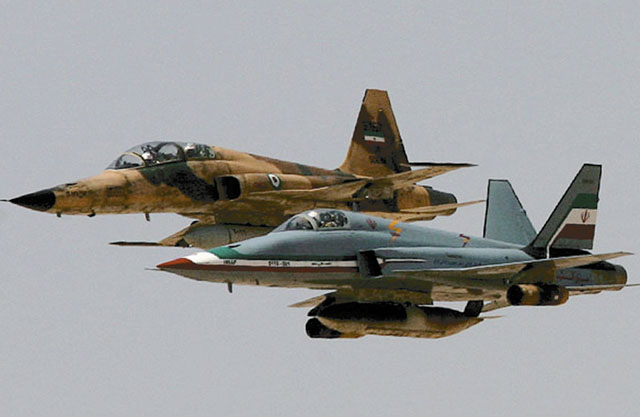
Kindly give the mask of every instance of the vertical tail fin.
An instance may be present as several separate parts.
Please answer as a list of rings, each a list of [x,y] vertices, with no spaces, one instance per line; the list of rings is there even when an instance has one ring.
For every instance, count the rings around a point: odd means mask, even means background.
[[[601,174],[601,165],[584,164],[539,233],[529,246],[536,253],[545,254],[551,249],[576,249],[581,250],[592,249],[595,231],[597,208]]]
[[[488,186],[485,217],[484,228],[484,237],[490,239],[519,244],[524,246],[531,242],[537,234],[512,187],[509,181],[505,180],[490,180]]]
[[[409,164],[391,106],[387,91],[367,89],[365,94],[353,134],[351,144],[344,162],[339,169],[345,172],[357,175],[372,177],[384,176],[411,170]]]

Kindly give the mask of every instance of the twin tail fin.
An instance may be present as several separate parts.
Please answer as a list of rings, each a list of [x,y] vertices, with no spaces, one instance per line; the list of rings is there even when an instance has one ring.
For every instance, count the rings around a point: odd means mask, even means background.
[[[584,250],[593,249],[601,175],[602,165],[584,164],[539,233],[529,246],[534,251],[547,253],[552,249],[573,249]]]
[[[505,180],[491,180],[489,184],[484,229],[484,237],[496,240],[526,245],[525,250],[539,257],[547,256],[550,250],[588,250],[593,248],[601,174],[602,169],[600,165],[584,164],[542,228],[537,235],[509,182]]]
[[[509,181],[505,180],[490,180],[488,186],[484,226],[484,237],[490,239],[519,244],[524,246],[530,243],[536,237],[536,232],[532,224],[513,189]]]

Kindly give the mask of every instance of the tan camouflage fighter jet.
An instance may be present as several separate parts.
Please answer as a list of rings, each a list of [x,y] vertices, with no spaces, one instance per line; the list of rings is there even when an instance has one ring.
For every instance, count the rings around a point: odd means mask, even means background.
[[[8,201],[21,206],[48,213],[81,215],[143,213],[149,220],[149,214],[171,212],[199,220],[186,228],[156,243],[142,242],[113,242],[123,245],[195,246],[206,249],[265,234],[294,214],[318,207],[354,210],[369,214],[403,221],[428,220],[438,215],[451,215],[458,207],[473,203],[457,203],[454,195],[415,183],[471,164],[427,163],[410,163],[407,158],[386,91],[367,90],[365,94],[346,159],[338,169],[331,170],[283,161],[203,144],[176,142],[150,142],[135,147],[122,154],[104,171],[96,176],[17,197]],[[412,171],[412,165],[421,167]]]

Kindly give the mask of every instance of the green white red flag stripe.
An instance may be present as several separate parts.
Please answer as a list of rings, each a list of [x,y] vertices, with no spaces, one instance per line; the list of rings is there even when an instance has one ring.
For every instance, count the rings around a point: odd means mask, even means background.
[[[384,143],[385,139],[382,133],[383,132],[375,131],[365,131],[364,134],[364,140],[370,142],[375,142]]]
[[[594,238],[597,215],[597,206],[598,198],[596,194],[587,194],[583,193],[577,195],[572,204],[570,210],[552,240],[552,247],[562,239],[573,240],[571,241],[580,240],[587,242],[589,247]]]

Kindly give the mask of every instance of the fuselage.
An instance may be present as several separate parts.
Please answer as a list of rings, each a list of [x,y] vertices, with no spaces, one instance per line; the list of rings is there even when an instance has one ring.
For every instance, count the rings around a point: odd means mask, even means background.
[[[104,171],[98,175],[15,198],[10,201],[31,209],[62,215],[81,215],[173,212],[215,223],[243,224],[275,227],[293,214],[321,205],[349,210],[353,205],[352,201],[320,202],[309,199],[279,201],[260,199],[259,192],[284,190],[308,190],[358,180],[356,176],[337,170],[329,170],[250,154],[212,146],[171,142],[154,142],[136,147],[124,153]],[[455,196],[422,186],[411,186],[395,192],[393,198],[384,200],[365,200],[358,202],[360,210],[380,212],[397,212],[403,209],[455,202]]]
[[[321,289],[344,288],[381,288],[399,291],[406,289],[422,289],[431,293],[432,300],[455,301],[484,298],[468,291],[413,278],[392,277],[391,271],[418,269],[442,270],[530,261],[535,259],[518,245],[425,227],[414,224],[398,222],[359,213],[319,209],[296,216],[267,235],[213,249],[159,265],[160,268],[193,279],[238,284]],[[603,262],[593,268],[572,268],[552,271],[550,276],[529,278],[535,282],[552,282],[561,285],[596,285],[625,284],[626,275],[621,267]],[[373,278],[362,274],[358,253],[373,251],[381,269],[379,277]],[[503,292],[511,283],[496,279],[483,285]],[[490,294],[486,298],[493,299],[494,295]]]

